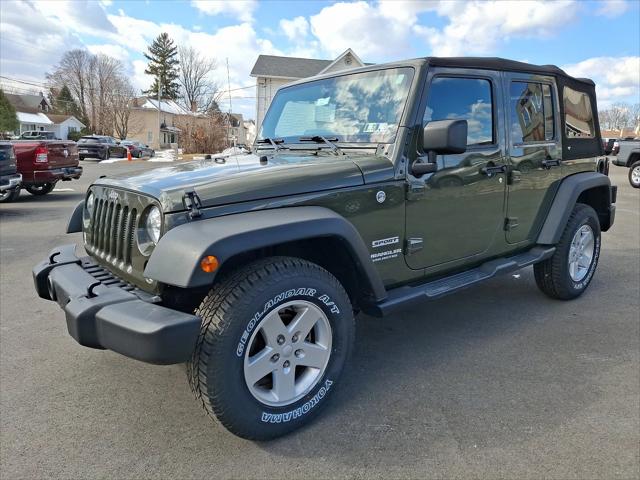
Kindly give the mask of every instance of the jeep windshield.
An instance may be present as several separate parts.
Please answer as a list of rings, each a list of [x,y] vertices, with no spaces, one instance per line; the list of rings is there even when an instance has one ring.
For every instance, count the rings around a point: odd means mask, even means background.
[[[392,143],[395,139],[414,74],[413,67],[397,68],[350,74],[318,80],[282,88],[276,95],[264,119],[259,139],[277,138],[285,143],[301,143],[301,137],[325,137],[339,142],[358,143]]]

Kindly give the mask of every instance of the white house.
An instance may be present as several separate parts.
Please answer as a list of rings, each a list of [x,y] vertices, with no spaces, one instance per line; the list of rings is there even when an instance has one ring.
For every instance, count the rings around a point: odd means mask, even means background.
[[[50,114],[48,113],[44,115],[52,122],[51,128],[49,130],[54,132],[57,139],[67,140],[69,133],[82,131],[81,130],[86,126],[74,116],[68,115]]]
[[[350,48],[333,60],[325,60],[267,55],[260,55],[254,65],[250,75],[256,78],[256,131],[259,132],[265,114],[277,90],[284,85],[300,79],[316,75],[360,67],[366,65]]]

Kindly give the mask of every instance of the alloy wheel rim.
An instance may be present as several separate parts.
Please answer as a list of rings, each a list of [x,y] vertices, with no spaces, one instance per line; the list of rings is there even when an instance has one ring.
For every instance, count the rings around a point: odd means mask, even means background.
[[[570,246],[568,263],[569,269],[569,274],[573,281],[578,282],[585,278],[591,265],[593,259],[595,248],[595,237],[592,228],[588,225],[584,225],[578,229],[574,235]]]
[[[318,306],[303,300],[296,300],[282,305],[268,313],[256,327],[247,344],[244,359],[244,376],[246,385],[253,396],[262,403],[272,406],[285,406],[295,402],[310,392],[324,374],[331,354],[332,342],[332,330],[327,316]]]
[[[633,168],[632,171],[631,175],[632,181],[635,185],[639,185],[640,183],[640,165]]]

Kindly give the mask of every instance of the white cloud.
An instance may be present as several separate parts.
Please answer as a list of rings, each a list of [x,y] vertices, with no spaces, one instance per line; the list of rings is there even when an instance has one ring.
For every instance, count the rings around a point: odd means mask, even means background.
[[[627,11],[629,7],[629,3],[625,0],[605,0],[601,2],[601,6],[597,9],[596,14],[610,18],[614,18],[621,15]]]
[[[299,16],[291,20],[285,19],[281,19],[279,23],[282,30],[286,36],[290,41],[299,41],[305,39],[308,33],[309,29],[309,24],[305,17]]]
[[[590,58],[574,64],[564,66],[563,69],[572,76],[591,78],[596,84],[596,89],[599,105],[604,106],[621,101],[636,103],[640,102],[640,57],[636,56],[626,57],[598,57]]]
[[[101,53],[113,57],[122,62],[126,62],[129,58],[129,54],[128,50],[123,47],[119,45],[109,44],[93,44],[91,45],[87,45],[87,48],[91,53],[96,54]]]
[[[202,13],[209,15],[216,15],[223,14],[235,17],[236,18],[243,22],[251,22],[253,19],[253,14],[258,5],[256,0],[192,0],[191,4]]]
[[[454,56],[476,54],[489,54],[495,51],[500,44],[514,37],[544,37],[552,35],[572,20],[575,16],[578,5],[572,0],[559,0],[554,2],[536,1],[476,1],[463,3],[444,1],[439,3],[436,9],[437,14],[447,18],[449,22],[440,32],[433,29],[421,32],[431,47],[433,56]]]
[[[352,48],[359,56],[368,59],[378,59],[402,56],[402,52],[408,49],[411,33],[410,28],[415,21],[407,18],[404,22],[395,17],[389,16],[387,8],[370,4],[363,1],[351,3],[339,2],[324,8],[317,14],[310,17],[311,31],[318,40],[322,50],[331,57],[335,57],[348,48]]]

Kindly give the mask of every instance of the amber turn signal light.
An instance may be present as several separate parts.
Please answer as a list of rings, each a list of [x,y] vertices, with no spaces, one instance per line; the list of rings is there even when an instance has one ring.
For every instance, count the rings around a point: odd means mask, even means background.
[[[214,256],[206,256],[201,259],[200,265],[202,270],[207,273],[211,273],[217,270],[219,266],[219,260]]]

